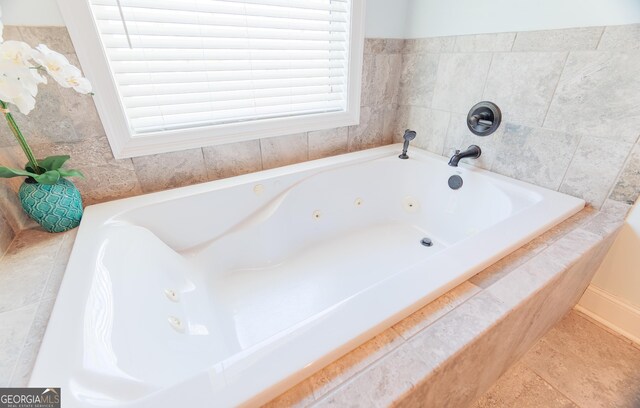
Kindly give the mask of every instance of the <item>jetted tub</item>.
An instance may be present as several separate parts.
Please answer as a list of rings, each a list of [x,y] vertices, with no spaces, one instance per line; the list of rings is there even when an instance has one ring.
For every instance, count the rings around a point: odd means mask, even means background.
[[[447,166],[447,159],[411,147],[409,160],[399,160],[400,145],[393,145],[178,189],[87,207],[29,385],[62,388],[64,407],[122,406],[135,407],[217,406],[257,405],[263,403],[465,280],[580,209],[585,201],[465,165],[455,168]],[[456,191],[447,186],[451,175],[461,175],[464,185]],[[422,245],[422,238],[429,238],[433,246]]]

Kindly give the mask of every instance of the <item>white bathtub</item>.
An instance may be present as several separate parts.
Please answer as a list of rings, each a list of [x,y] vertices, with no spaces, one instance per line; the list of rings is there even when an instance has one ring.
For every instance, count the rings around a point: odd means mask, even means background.
[[[115,406],[150,407],[255,405],[265,402],[351,349],[584,207],[582,200],[470,167],[449,168],[445,159],[411,147],[409,160],[398,160],[400,146],[394,145],[174,190],[117,201],[87,208],[29,385],[62,388],[64,407]],[[465,182],[459,190],[449,189],[447,179],[457,173]],[[423,236],[433,240],[431,248],[421,245]]]

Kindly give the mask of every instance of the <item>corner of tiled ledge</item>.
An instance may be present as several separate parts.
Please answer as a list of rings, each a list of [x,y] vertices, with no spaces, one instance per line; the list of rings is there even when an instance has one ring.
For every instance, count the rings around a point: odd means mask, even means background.
[[[271,402],[266,406],[356,406],[371,407],[394,406],[467,406],[489,389],[493,383],[576,304],[608,250],[630,207],[626,204],[608,200],[600,211],[588,207],[501,260],[474,277],[313,375]]]

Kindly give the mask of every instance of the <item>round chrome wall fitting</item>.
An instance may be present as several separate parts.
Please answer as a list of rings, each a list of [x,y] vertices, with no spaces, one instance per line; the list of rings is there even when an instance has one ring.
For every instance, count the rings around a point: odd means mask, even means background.
[[[498,128],[501,122],[501,111],[495,103],[488,101],[482,101],[472,107],[467,116],[467,125],[470,131],[476,135],[481,136],[487,136],[495,132]]]

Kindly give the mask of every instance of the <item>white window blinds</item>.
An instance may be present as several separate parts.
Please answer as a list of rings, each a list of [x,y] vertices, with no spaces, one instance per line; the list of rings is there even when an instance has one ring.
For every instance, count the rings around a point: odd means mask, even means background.
[[[135,134],[304,115],[327,112],[338,112],[347,110],[347,83],[349,63],[350,0],[88,0],[130,129]]]

